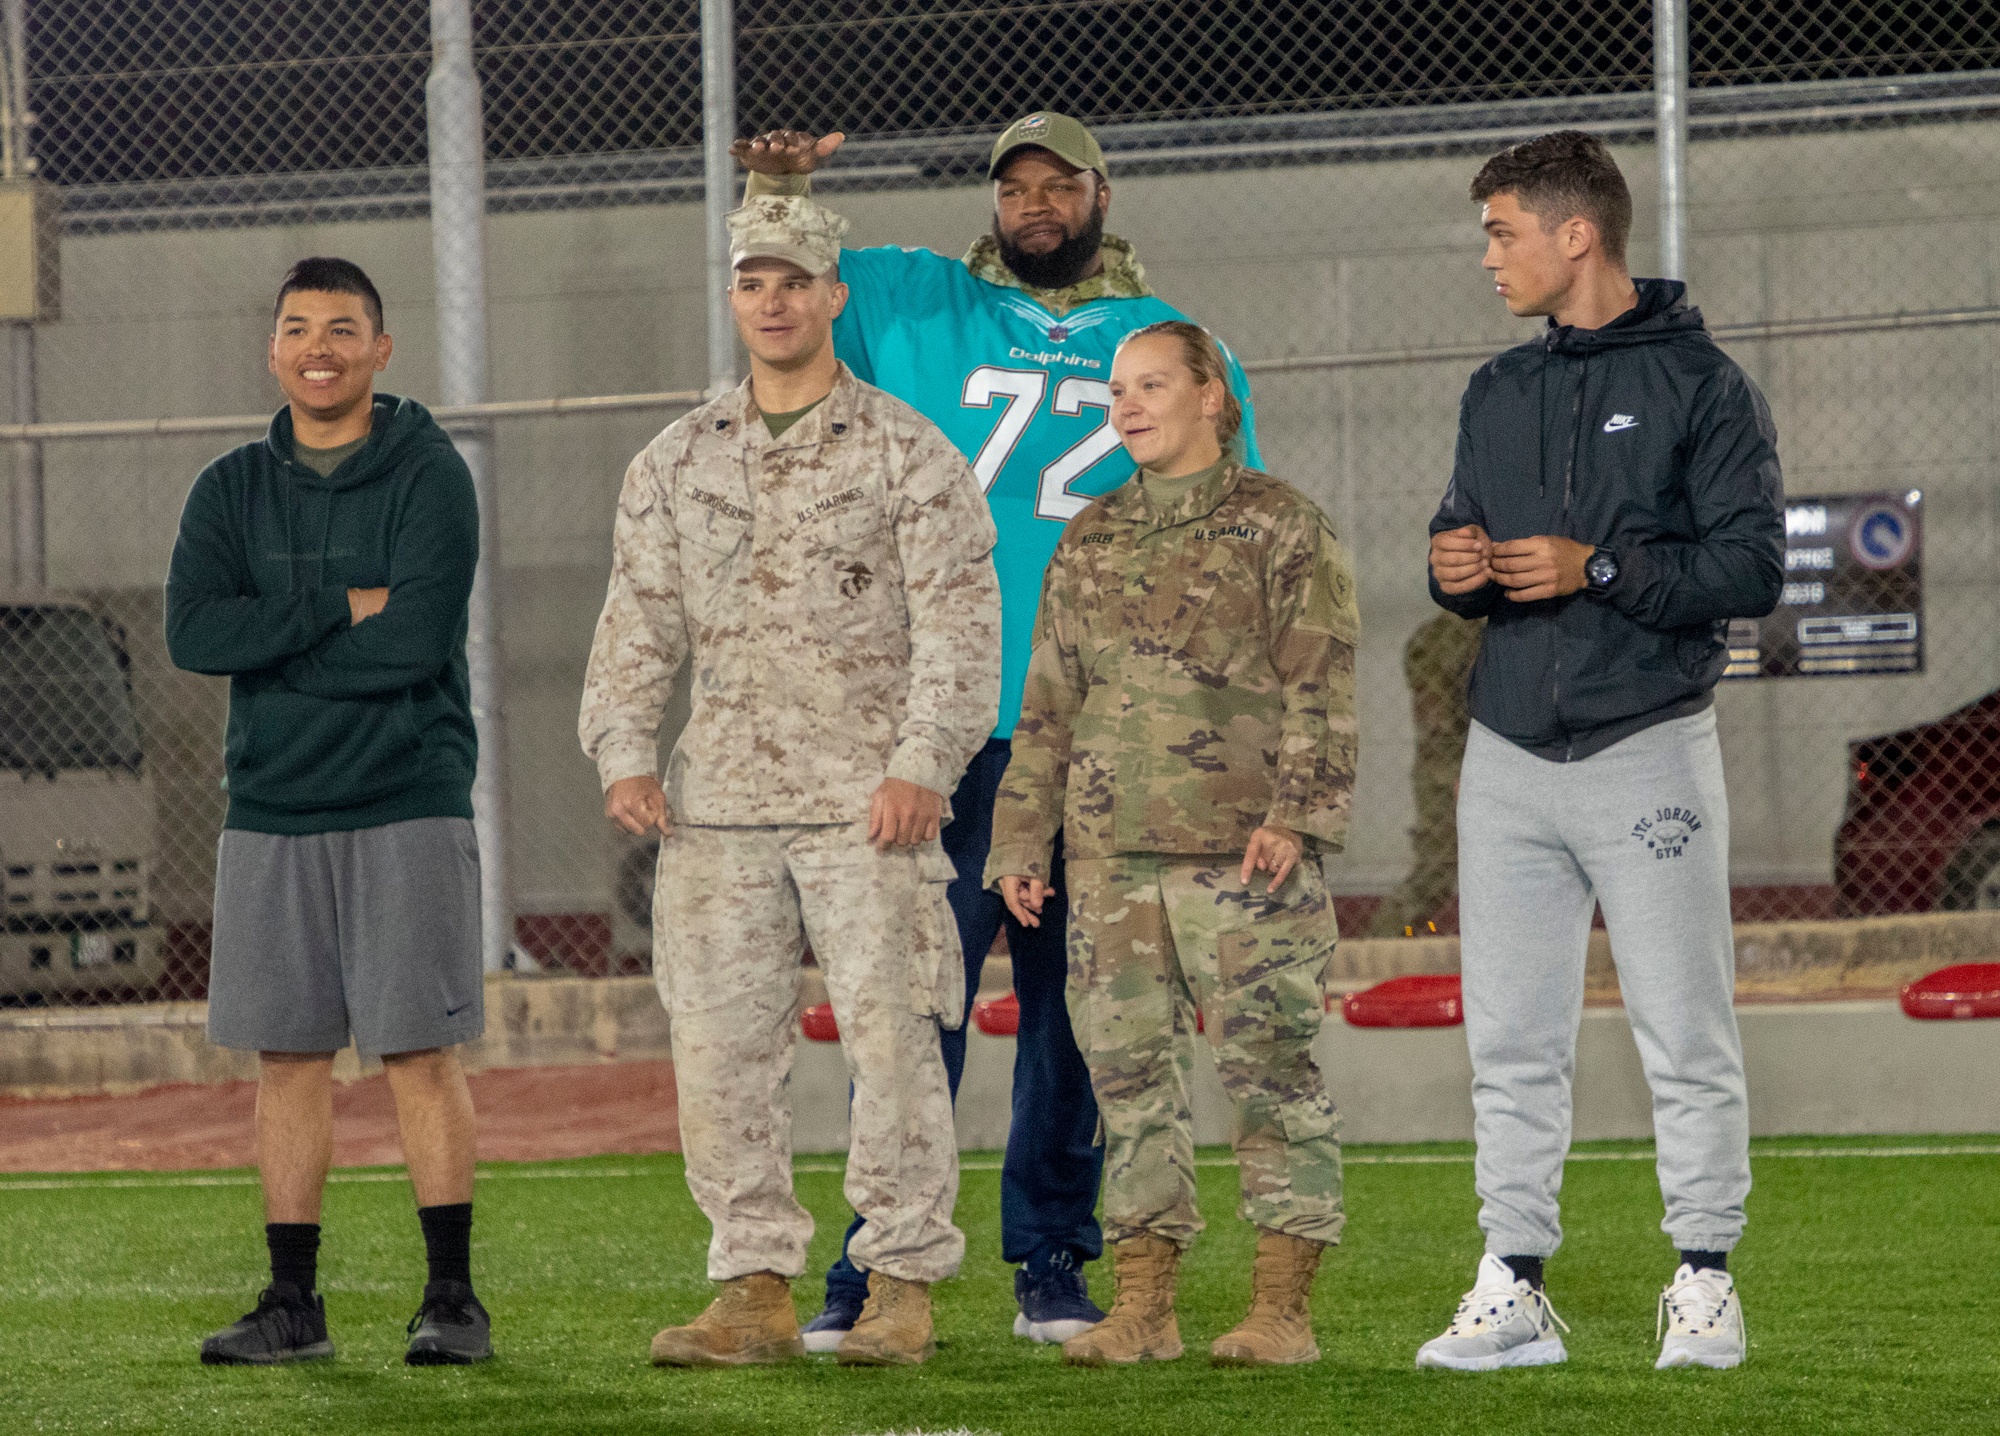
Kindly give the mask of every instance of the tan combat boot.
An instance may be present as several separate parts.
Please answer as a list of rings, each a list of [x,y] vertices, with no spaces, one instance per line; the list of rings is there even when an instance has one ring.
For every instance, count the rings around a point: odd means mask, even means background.
[[[1096,1366],[1176,1359],[1184,1353],[1173,1303],[1181,1249],[1167,1238],[1149,1234],[1122,1240],[1114,1246],[1116,1297],[1112,1311],[1102,1321],[1064,1343],[1063,1354],[1067,1365]]]
[[[1323,1251],[1322,1243],[1261,1229],[1253,1269],[1253,1296],[1250,1312],[1241,1324],[1212,1343],[1211,1358],[1214,1365],[1235,1366],[1304,1364],[1317,1361],[1321,1356],[1310,1327],[1309,1294]]]
[[[935,1354],[929,1287],[925,1283],[902,1280],[873,1269],[868,1273],[868,1295],[858,1318],[835,1352],[839,1365],[883,1366],[920,1364]]]
[[[726,1281],[713,1301],[691,1324],[660,1330],[651,1343],[651,1361],[658,1366],[728,1366],[777,1363],[805,1353],[786,1279],[767,1270]]]

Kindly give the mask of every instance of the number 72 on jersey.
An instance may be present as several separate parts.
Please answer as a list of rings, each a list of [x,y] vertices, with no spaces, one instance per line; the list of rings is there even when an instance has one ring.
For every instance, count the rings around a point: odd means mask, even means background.
[[[1102,411],[1102,421],[1040,470],[1035,509],[1037,516],[1065,523],[1086,508],[1093,495],[1071,493],[1069,486],[1120,447],[1120,440],[1110,421],[1112,398],[1107,382],[1073,375],[1055,381],[1049,407],[1054,416],[1080,417],[1087,408]],[[999,418],[972,463],[983,492],[988,492],[1027,432],[1050,389],[1051,375],[1046,371],[986,365],[974,369],[966,378],[961,401],[963,408],[992,408],[997,401],[1003,405]]]

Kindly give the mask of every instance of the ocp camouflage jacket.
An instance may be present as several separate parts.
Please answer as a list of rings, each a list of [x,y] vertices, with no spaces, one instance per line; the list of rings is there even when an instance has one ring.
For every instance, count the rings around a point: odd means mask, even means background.
[[[1341,849],[1348,825],[1357,748],[1354,663],[1360,628],[1353,581],[1344,555],[1321,510],[1296,489],[1265,474],[1232,464],[1159,511],[1137,478],[1095,501],[1068,525],[1045,578],[1022,710],[996,809],[986,883],[1010,874],[1048,879],[1053,839],[1060,826],[1069,858],[1140,852],[1192,854],[1240,853],[1257,826],[1282,823],[1321,852]]]
[[[936,427],[904,403],[856,379],[844,367],[828,399],[773,440],[745,385],[674,422],[635,458],[626,474],[615,527],[613,573],[591,651],[578,728],[584,751],[597,763],[602,784],[655,772],[659,725],[679,666],[692,657],[692,710],[667,767],[665,790],[676,820],[705,825],[824,823],[859,820],[884,776],[902,778],[948,796],[996,722],[999,684],[999,597],[990,555],[996,534],[970,466]]]

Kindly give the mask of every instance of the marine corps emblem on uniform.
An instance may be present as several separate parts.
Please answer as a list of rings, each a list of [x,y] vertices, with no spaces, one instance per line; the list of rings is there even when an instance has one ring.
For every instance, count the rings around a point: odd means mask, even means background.
[[[858,561],[838,571],[845,575],[838,586],[842,595],[851,598],[859,597],[873,582],[873,571],[863,562]]]

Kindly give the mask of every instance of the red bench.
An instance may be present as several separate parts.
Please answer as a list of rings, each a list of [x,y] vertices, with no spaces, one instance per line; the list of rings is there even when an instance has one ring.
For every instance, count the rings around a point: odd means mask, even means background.
[[[1455,974],[1439,975],[1410,975],[1393,978],[1361,991],[1348,994],[1342,1003],[1345,1020],[1353,1026],[1401,1028],[1456,1026],[1464,1021],[1460,978]]]
[[[1000,998],[976,1000],[973,1010],[973,1023],[985,1035],[996,1037],[1016,1037],[1019,1031],[1020,1009],[1017,995],[1011,990]]]
[[[1904,986],[1900,996],[1901,1009],[1911,1018],[1931,1020],[2000,1017],[2000,963],[1972,963],[1947,966]]]
[[[837,1024],[831,1004],[824,1002],[809,1006],[802,1011],[800,1017],[801,1033],[809,1040],[817,1042],[836,1042],[840,1039]]]
[[[1011,990],[1000,997],[975,1001],[972,1020],[975,1027],[983,1034],[994,1037],[1018,1037],[1020,1021],[1020,1008],[1017,995]],[[1204,1018],[1197,1008],[1197,1032],[1204,1031]]]

